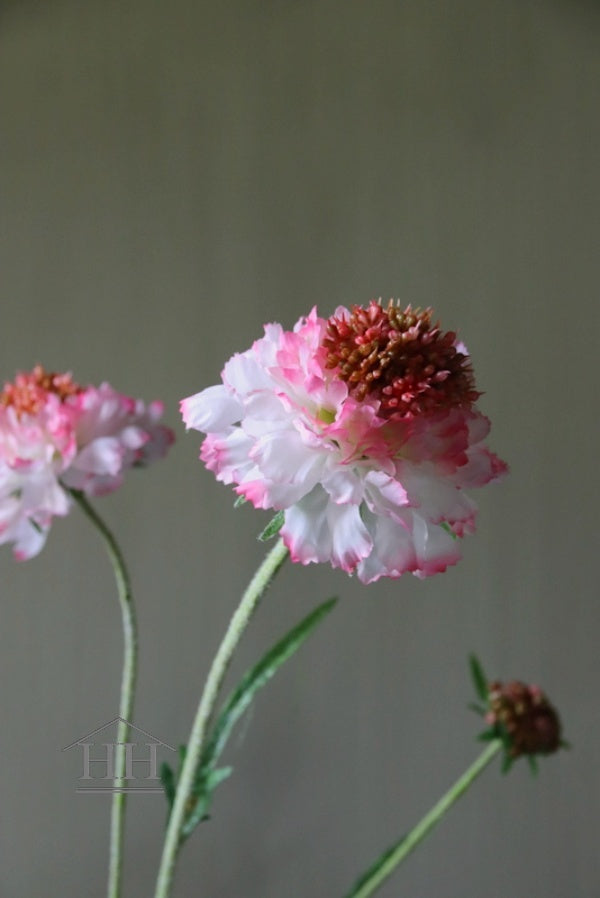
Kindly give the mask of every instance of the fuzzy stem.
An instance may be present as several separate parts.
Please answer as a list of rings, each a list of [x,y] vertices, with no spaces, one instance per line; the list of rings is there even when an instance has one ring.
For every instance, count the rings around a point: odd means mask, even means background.
[[[398,865],[405,859],[430,832],[457,800],[483,771],[503,747],[501,740],[493,740],[473,763],[411,831],[377,861],[368,873],[364,874],[346,898],[369,898],[393,872]]]
[[[81,491],[71,490],[71,494],[102,537],[114,571],[122,619],[124,650],[116,744],[112,803],[111,815],[107,896],[111,898],[119,898],[121,891],[126,794],[120,791],[125,785],[125,757],[124,744],[128,741],[130,729],[129,724],[132,715],[137,667],[137,638],[136,621],[129,576],[122,553],[112,533]]]
[[[156,887],[155,898],[169,898],[178,851],[181,844],[181,836],[186,814],[187,804],[192,792],[197,768],[207,733],[208,726],[217,701],[220,688],[237,646],[262,596],[287,557],[288,552],[280,538],[259,567],[243,595],[240,603],[231,619],[227,630],[211,666],[198,707],[187,746],[187,751],[180,775],[166,834]]]

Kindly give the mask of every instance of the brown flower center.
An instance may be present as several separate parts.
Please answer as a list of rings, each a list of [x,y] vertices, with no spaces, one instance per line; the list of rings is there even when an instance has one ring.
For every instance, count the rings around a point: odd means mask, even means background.
[[[69,373],[62,373],[46,372],[41,365],[37,365],[31,372],[17,374],[13,383],[6,383],[0,395],[0,406],[6,407],[11,406],[16,410],[18,416],[25,414],[36,414],[43,406],[48,393],[55,394],[62,402],[69,396],[79,393],[82,389],[79,385],[73,382]]]
[[[402,311],[391,299],[385,308],[373,299],[367,308],[353,306],[349,317],[333,316],[329,319],[323,345],[326,352],[326,368],[336,369],[339,375],[349,386],[351,395],[358,400],[373,396],[381,401],[379,414],[384,417],[416,415],[448,407],[469,406],[478,399],[469,357],[456,347],[456,333],[441,331],[438,324],[432,324],[432,310],[412,309],[410,305]]]

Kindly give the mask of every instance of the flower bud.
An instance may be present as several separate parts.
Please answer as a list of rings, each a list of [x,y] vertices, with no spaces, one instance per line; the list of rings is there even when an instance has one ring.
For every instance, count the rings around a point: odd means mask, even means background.
[[[488,687],[489,710],[485,719],[490,725],[499,728],[507,744],[507,755],[514,760],[521,755],[549,754],[557,751],[561,744],[561,723],[556,710],[537,686],[530,686],[518,681],[512,681],[506,684],[494,680]]]

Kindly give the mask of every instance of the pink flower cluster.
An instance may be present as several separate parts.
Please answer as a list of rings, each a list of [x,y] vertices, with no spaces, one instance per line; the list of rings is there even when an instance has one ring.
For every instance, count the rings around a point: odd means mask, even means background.
[[[30,372],[18,374],[13,383],[7,383],[0,395],[0,543],[13,543],[15,557],[20,560],[31,558],[43,548],[53,516],[66,516],[71,506],[70,489],[80,490],[88,496],[99,496],[113,491],[121,485],[125,471],[132,466],[143,465],[164,456],[174,439],[173,431],[158,423],[164,409],[159,401],[148,405],[117,392],[109,385],[81,387],[72,381],[70,375],[48,373],[39,365]]]
[[[200,456],[209,470],[258,508],[284,510],[285,518],[281,533],[293,560],[304,563],[329,562],[369,583],[383,576],[397,577],[408,571],[422,577],[443,571],[460,558],[460,537],[474,530],[476,507],[465,491],[498,479],[507,468],[485,445],[490,423],[474,406],[478,397],[466,348],[452,332],[446,334],[432,321],[431,310],[400,309],[393,301],[386,307],[374,301],[367,307],[338,308],[329,321],[318,316],[315,309],[289,332],[277,324],[265,325],[265,335],[244,353],[234,355],[223,368],[222,382],[182,401],[182,415],[187,426],[206,433]]]

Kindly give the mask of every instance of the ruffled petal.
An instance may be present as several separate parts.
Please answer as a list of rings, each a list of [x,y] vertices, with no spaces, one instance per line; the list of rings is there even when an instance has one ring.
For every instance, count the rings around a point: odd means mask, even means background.
[[[223,382],[229,391],[241,399],[257,390],[273,388],[273,380],[265,368],[256,357],[255,352],[250,350],[244,353],[234,355],[225,365],[222,375]]]
[[[350,574],[355,570],[360,561],[370,554],[373,544],[370,534],[361,517],[359,505],[329,505],[328,518],[333,537],[332,554],[331,559],[333,567],[339,567]]]
[[[460,488],[474,488],[483,486],[488,483],[500,481],[508,472],[508,465],[484,446],[475,446],[467,455],[467,463],[459,468],[456,473],[455,481]]]
[[[275,432],[256,440],[250,454],[253,461],[263,474],[266,479],[274,482],[301,483],[305,485],[304,493],[308,493],[321,477],[327,460],[327,453],[318,452],[304,444],[298,432],[291,430]]]
[[[73,464],[63,477],[64,482],[74,487],[74,478],[82,475],[107,475],[116,476],[121,470],[124,451],[124,447],[116,437],[99,437],[79,452]]]
[[[467,461],[466,453],[469,446],[469,432],[470,424],[469,415],[461,409],[451,409],[449,410],[417,417],[407,422],[402,422],[400,426],[404,434],[399,453],[402,458],[417,464],[433,462],[439,471],[450,474]]]
[[[356,505],[361,503],[364,497],[365,491],[365,479],[353,467],[349,466],[341,469],[336,469],[324,479],[323,486],[335,504],[351,504]]]
[[[411,504],[407,492],[402,483],[382,471],[368,471],[365,480],[365,497],[367,506],[373,513],[402,518],[404,508]]]
[[[378,516],[367,510],[363,510],[363,518],[371,536],[373,548],[370,554],[357,566],[357,574],[362,583],[366,584],[377,581],[382,576],[396,578],[407,572],[414,572],[417,568],[417,557],[409,521],[401,521],[385,516]]]
[[[347,572],[352,572],[360,561],[369,553],[372,547],[371,537],[361,518],[359,507],[354,505],[331,505],[327,493],[318,485],[312,492],[286,511],[284,525],[280,532],[293,560],[306,564],[313,562],[329,560],[334,567],[340,567]]]
[[[181,401],[180,406],[182,416],[187,428],[192,428],[204,432],[211,432],[220,431],[240,420],[243,414],[243,404],[223,384],[208,387],[208,388]]]
[[[399,471],[398,476],[406,490],[411,505],[418,508],[421,516],[435,523],[445,522],[465,522],[473,519],[476,512],[476,505],[470,497],[456,486],[454,478],[443,478],[432,466],[409,464],[398,465]]]
[[[460,542],[442,527],[428,522],[416,513],[413,517],[413,537],[416,551],[418,568],[415,572],[417,576],[423,577],[446,571],[447,567],[455,564],[461,559]]]
[[[304,564],[315,562],[324,562],[330,559],[333,545],[332,536],[327,516],[329,498],[326,492],[320,487],[315,487],[310,494],[286,510],[284,524],[280,532],[285,544],[289,550],[292,561]]]
[[[49,522],[44,525],[27,519],[20,522],[13,535],[11,540],[13,543],[13,555],[17,561],[23,561],[28,560],[36,556],[41,551],[45,544],[49,529]]]
[[[222,434],[209,434],[204,441],[201,448],[200,457],[208,469],[216,475],[217,479],[226,484],[239,483],[247,473],[254,466],[249,456],[253,443],[251,439],[239,428],[231,428]]]

